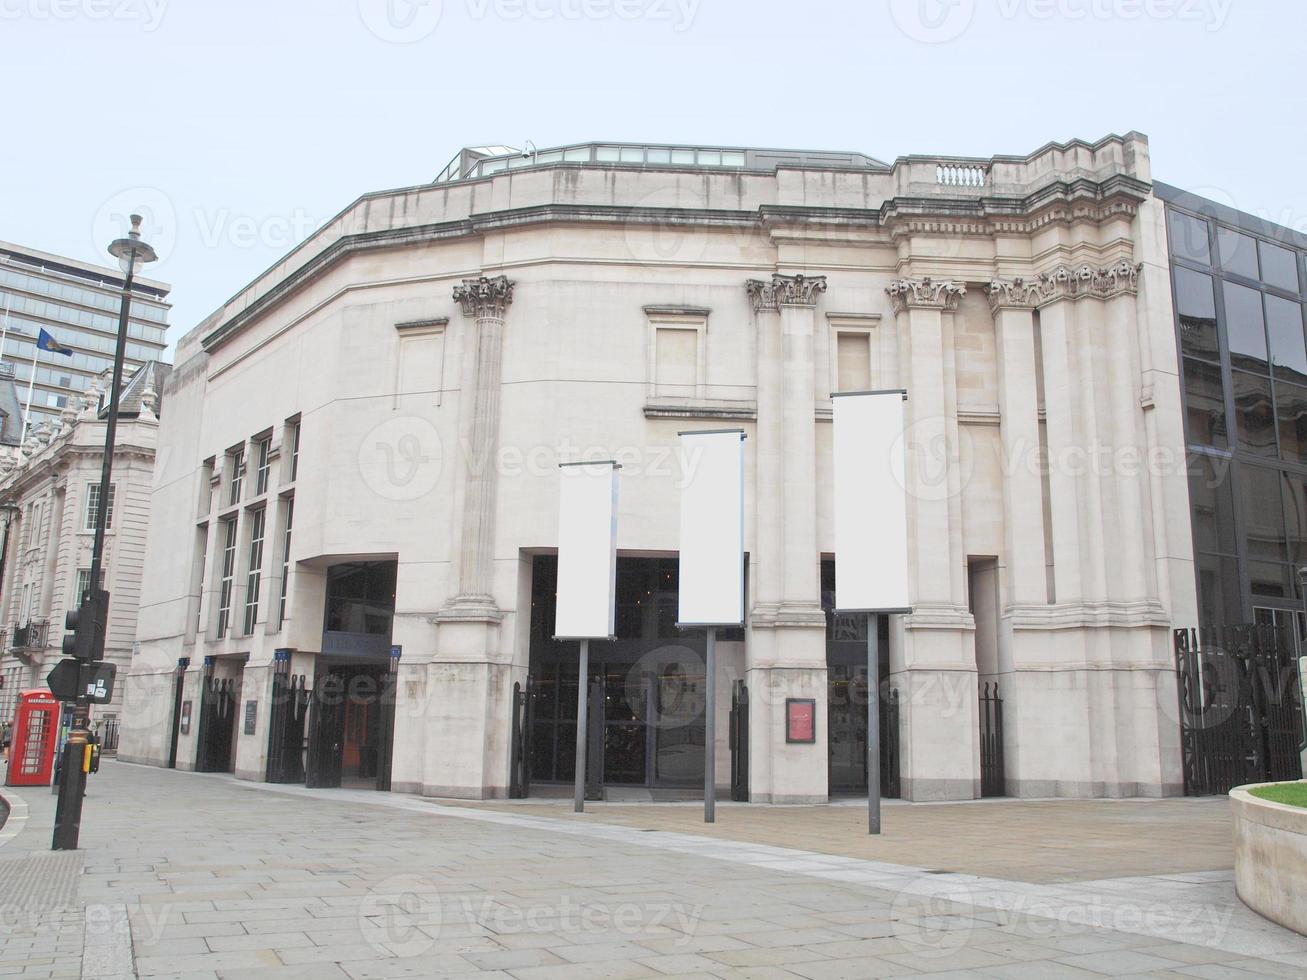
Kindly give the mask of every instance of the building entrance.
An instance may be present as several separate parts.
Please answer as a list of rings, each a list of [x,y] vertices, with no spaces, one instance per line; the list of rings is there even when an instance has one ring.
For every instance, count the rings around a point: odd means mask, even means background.
[[[833,795],[866,794],[868,789],[867,770],[867,636],[868,620],[865,614],[835,615],[835,565],[833,561],[822,561],[822,597],[827,620],[826,640],[828,671],[828,724],[829,792]],[[888,646],[889,642],[888,616],[879,617],[881,756],[881,790],[884,797],[899,797],[898,762],[898,722],[897,699],[889,688]]]
[[[604,787],[639,787],[655,790],[692,792],[702,786],[704,767],[706,682],[703,637],[677,630],[677,561],[673,558],[618,558],[616,641],[591,643],[587,688],[590,698],[589,783],[601,793]],[[534,561],[530,675],[527,704],[526,733],[527,780],[543,793],[550,784],[569,785],[574,781],[579,650],[578,643],[553,640],[557,563],[555,556],[537,556]]]
[[[306,787],[378,788],[378,781],[383,769],[381,751],[389,752],[389,739],[385,736],[383,724],[393,722],[393,687],[388,685],[388,669],[374,665],[333,665],[318,669],[310,704]]]

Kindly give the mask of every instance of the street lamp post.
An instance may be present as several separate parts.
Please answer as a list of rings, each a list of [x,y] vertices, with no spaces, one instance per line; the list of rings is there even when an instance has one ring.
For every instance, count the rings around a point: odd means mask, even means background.
[[[118,261],[124,277],[116,346],[110,390],[91,568],[87,593],[77,598],[84,609],[91,605],[87,600],[102,590],[103,556],[110,501],[112,469],[131,303],[131,292],[135,275],[145,265],[158,259],[155,250],[140,237],[141,215],[131,215],[131,229],[127,237],[116,239],[107,249]],[[73,721],[64,750],[52,846],[53,850],[75,850],[78,845],[85,782],[84,759],[89,739],[89,702],[82,684],[74,707]],[[96,636],[94,660],[102,659],[107,622],[108,594],[98,612],[104,620],[90,626]]]

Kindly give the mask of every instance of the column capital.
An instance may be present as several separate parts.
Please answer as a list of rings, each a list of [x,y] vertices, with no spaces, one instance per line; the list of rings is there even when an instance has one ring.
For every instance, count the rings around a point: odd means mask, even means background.
[[[762,280],[746,280],[746,288],[753,301],[755,311],[761,312],[778,310],[782,306],[799,306],[812,307],[816,304],[818,295],[827,291],[827,278],[823,276],[785,275],[775,273],[770,282]]]
[[[1003,309],[1034,310],[1040,304],[1042,296],[1042,284],[1041,280],[1018,277],[1010,280],[996,278],[992,280],[985,290],[990,302],[991,310],[996,313]]]
[[[1076,300],[1091,298],[1106,300],[1125,295],[1136,295],[1138,291],[1138,281],[1142,263],[1135,264],[1123,260],[1110,266],[1095,269],[1086,264],[1073,269],[1064,265],[1052,272],[1040,274],[1040,305],[1065,299]]]
[[[453,287],[453,298],[462,304],[464,315],[481,319],[491,318],[503,320],[507,308],[511,303],[515,283],[505,276],[501,275],[493,278],[483,277],[463,280],[461,285]]]
[[[956,311],[962,296],[966,294],[966,284],[952,280],[936,280],[929,277],[923,278],[903,278],[892,280],[886,291],[891,298],[895,314],[907,309],[920,308]]]

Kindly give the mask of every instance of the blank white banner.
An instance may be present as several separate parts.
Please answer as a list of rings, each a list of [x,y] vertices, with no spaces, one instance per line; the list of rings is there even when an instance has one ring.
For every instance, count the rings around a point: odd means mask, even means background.
[[[904,483],[904,393],[899,391],[834,395],[834,507],[837,610],[876,612],[905,611],[909,608],[907,510]]]
[[[685,625],[724,626],[744,623],[743,506],[743,431],[737,430],[709,432],[685,432],[680,434],[682,477],[679,570],[679,623]]]
[[[566,465],[560,466],[560,494],[559,547],[555,635],[561,638],[578,639],[606,639],[614,634],[617,514],[618,496],[618,467],[611,462]]]

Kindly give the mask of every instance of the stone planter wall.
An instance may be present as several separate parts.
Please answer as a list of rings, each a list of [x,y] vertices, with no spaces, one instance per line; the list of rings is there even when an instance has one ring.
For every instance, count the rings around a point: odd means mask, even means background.
[[[1258,798],[1249,793],[1256,786],[1245,786],[1231,791],[1235,852],[1235,877],[1237,893],[1243,902],[1263,916],[1301,934],[1307,935],[1307,808],[1289,806]]]

